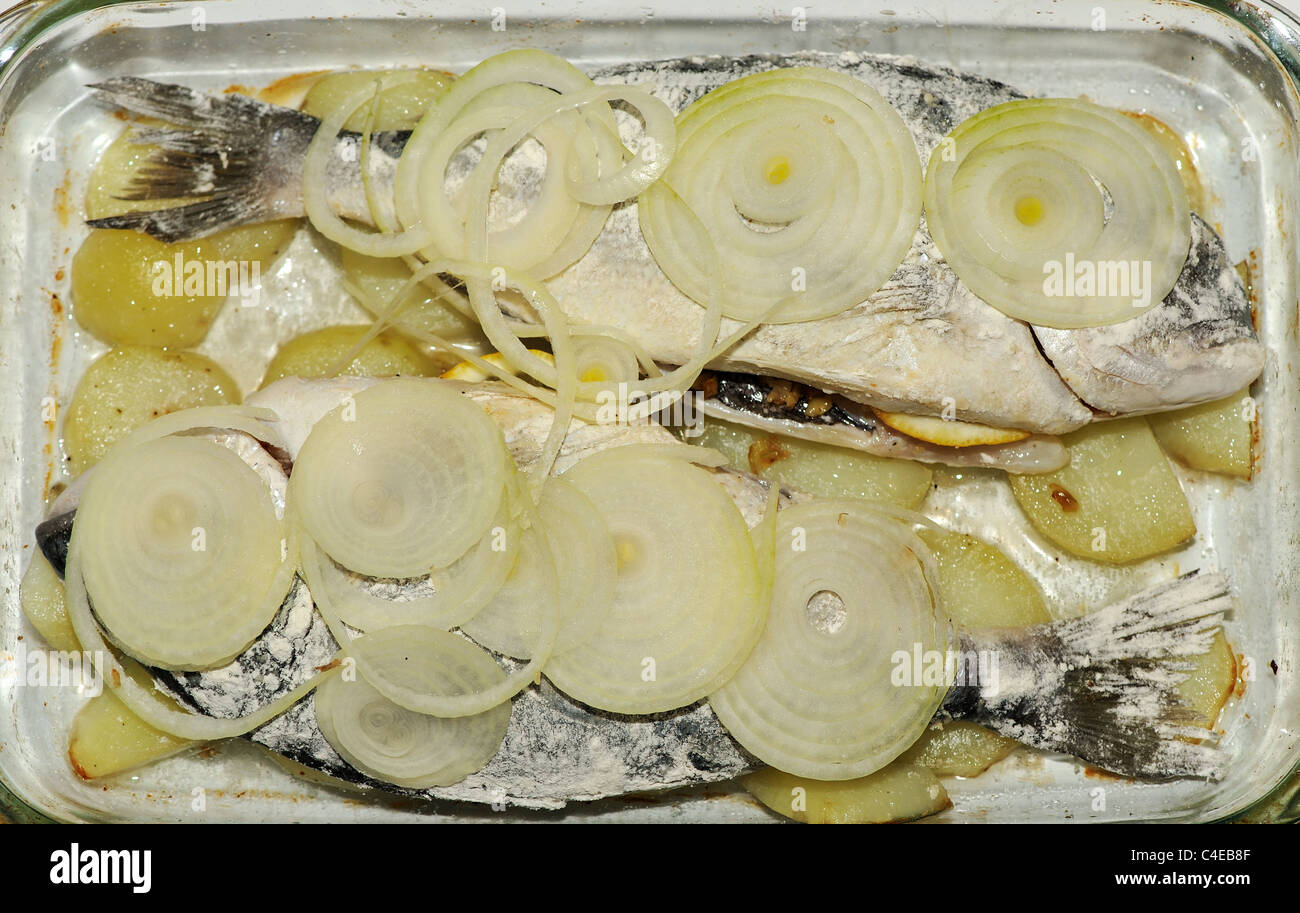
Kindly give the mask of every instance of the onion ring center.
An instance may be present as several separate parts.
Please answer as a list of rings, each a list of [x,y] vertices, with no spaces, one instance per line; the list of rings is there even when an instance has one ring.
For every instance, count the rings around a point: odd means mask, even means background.
[[[782,184],[791,176],[791,165],[788,157],[780,154],[769,159],[767,163],[764,176],[769,184],[776,185]]]
[[[352,504],[356,516],[359,521],[377,529],[389,529],[402,525],[405,518],[405,512],[400,498],[396,497],[388,485],[379,480],[371,479],[359,483],[353,491]]]
[[[1046,207],[1042,198],[1036,195],[1026,195],[1018,199],[1015,204],[1015,216],[1022,225],[1033,226],[1041,222],[1045,214]]]
[[[820,633],[834,635],[843,629],[848,619],[848,611],[843,599],[834,591],[822,589],[813,594],[809,599],[806,606],[807,619],[810,626]]]

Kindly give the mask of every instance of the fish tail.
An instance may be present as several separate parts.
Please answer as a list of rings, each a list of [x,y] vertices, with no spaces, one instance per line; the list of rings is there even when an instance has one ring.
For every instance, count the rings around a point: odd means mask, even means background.
[[[962,652],[986,658],[983,681],[957,680],[944,703],[946,715],[977,722],[1034,747],[1072,755],[1092,765],[1120,775],[1150,779],[1198,778],[1219,779],[1225,762],[1206,721],[1182,700],[1177,686],[1189,676],[1195,658],[1207,652],[1232,601],[1223,575],[1192,572],[1082,617],[1020,629],[992,629],[961,633]]]
[[[168,243],[197,239],[231,227],[281,217],[301,215],[300,165],[320,121],[300,112],[236,94],[212,96],[185,87],[134,77],[116,77],[91,86],[102,100],[137,114],[167,122],[167,126],[136,128],[132,142],[156,146],[119,199],[131,201],[200,198],[171,208],[130,212],[86,222],[90,227],[138,230]]]

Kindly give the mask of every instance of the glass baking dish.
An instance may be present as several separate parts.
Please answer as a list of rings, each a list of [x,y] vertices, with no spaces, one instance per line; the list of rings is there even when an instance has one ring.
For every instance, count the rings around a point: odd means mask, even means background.
[[[42,404],[68,398],[84,366],[104,349],[70,321],[68,263],[85,233],[79,211],[88,168],[121,126],[91,99],[86,84],[116,75],[138,75],[210,89],[268,84],[294,74],[331,68],[433,65],[458,72],[507,47],[545,47],[582,66],[698,54],[787,53],[805,49],[899,54],[1004,80],[1034,95],[1085,95],[1103,104],[1151,113],[1183,132],[1211,194],[1206,216],[1222,233],[1234,261],[1249,260],[1268,365],[1252,391],[1262,413],[1260,474],[1248,485],[1181,472],[1192,499],[1199,533],[1192,545],[1151,565],[1151,574],[1203,565],[1226,571],[1240,603],[1228,636],[1254,673],[1220,720],[1231,766],[1221,783],[1134,784],[1096,776],[1072,760],[1020,750],[978,778],[945,780],[954,807],[929,821],[1294,820],[1300,704],[1296,641],[1300,610],[1300,459],[1290,447],[1300,428],[1300,329],[1297,312],[1297,215],[1300,211],[1300,22],[1268,4],[1161,2],[899,2],[867,12],[849,0],[779,10],[735,1],[708,4],[552,3],[530,15],[461,0],[372,4],[353,0],[109,3],[58,1],[21,4],[0,16],[0,206],[6,217],[0,253],[0,434],[11,468],[0,477],[0,652],[39,639],[21,617],[17,588],[50,487],[63,479],[58,428]],[[192,751],[103,784],[81,782],[66,760],[66,727],[85,698],[72,689],[20,687],[0,676],[0,804],[13,818],[104,821],[253,820],[480,820],[520,814],[357,797],[301,778],[243,741]],[[227,307],[200,351],[216,353],[244,389],[251,389],[279,338],[317,322],[358,316],[305,228],[263,286],[275,310]],[[775,817],[726,784],[653,798],[570,806],[569,820],[771,821]],[[1098,570],[1083,584],[1052,575],[1029,549],[1011,550],[1059,602],[1116,584],[1116,576]],[[1010,501],[996,490],[974,486],[925,507],[953,523]],[[204,790],[204,812],[195,814],[191,796]]]

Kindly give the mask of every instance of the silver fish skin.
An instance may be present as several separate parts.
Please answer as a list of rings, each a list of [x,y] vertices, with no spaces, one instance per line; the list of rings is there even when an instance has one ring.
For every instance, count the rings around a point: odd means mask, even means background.
[[[1038,747],[1080,756],[1104,769],[1146,778],[1218,776],[1224,762],[1214,747],[1178,740],[1193,731],[1176,695],[1180,661],[1204,652],[1231,601],[1221,576],[1190,574],[1084,618],[1021,629],[959,632],[960,654],[997,656],[1002,672],[993,680],[954,681],[940,717],[974,719]],[[367,779],[344,762],[319,732],[311,697],[247,736],[290,762],[359,787],[433,799],[551,810],[569,803],[726,780],[756,768],[757,762],[728,737],[706,702],[652,717],[624,717],[582,707],[543,681],[516,697],[503,747],[484,769],[453,786],[423,791],[403,790]],[[331,662],[339,647],[298,580],[272,624],[242,656],[222,669],[180,674],[151,670],[159,688],[196,712],[220,718],[238,718],[271,702]],[[281,464],[295,458],[314,422],[377,380],[363,377],[310,382],[290,377],[250,396],[247,404],[275,410],[283,453],[254,452],[252,439],[236,432],[215,437],[261,469],[273,491],[283,487]],[[552,417],[549,408],[498,384],[456,385],[500,424],[513,457],[524,470],[539,458]],[[656,425],[620,426],[591,425],[574,421],[556,468],[561,470],[606,447],[674,441],[669,431]],[[768,484],[746,474],[716,470],[714,474],[751,527],[761,519],[768,497]],[[781,491],[782,505],[808,499],[799,492]],[[59,505],[64,518],[75,512],[75,496]],[[511,672],[520,665],[503,657],[499,662]]]
[[[713,364],[720,369],[785,378],[890,411],[937,415],[1045,434],[1062,434],[1091,421],[1094,409],[1115,414],[1173,408],[1227,396],[1257,376],[1263,351],[1253,330],[1240,322],[1245,300],[1216,235],[1201,222],[1186,269],[1173,293],[1144,318],[1097,331],[1043,330],[1007,317],[974,295],[948,268],[922,221],[905,261],[883,288],[862,304],[834,317],[794,325],[761,327]],[[808,52],[781,57],[695,58],[622,64],[592,72],[598,82],[639,84],[678,111],[707,91],[738,77],[780,66],[819,66],[849,73],[880,91],[906,121],[924,161],[946,132],[980,110],[1024,95],[1001,82],[892,56]],[[700,308],[676,289],[655,263],[639,231],[635,201],[616,208],[588,254],[548,282],[573,320],[615,326],[628,332],[663,364],[682,363],[699,340]],[[220,198],[230,217],[254,221],[270,208],[282,216],[301,212],[301,157],[313,131],[304,115],[263,105],[262,120],[277,125],[278,145],[257,146],[256,117],[241,108],[243,132],[230,140],[250,163]],[[129,108],[221,134],[220,100],[207,99],[197,114],[187,111],[179,86],[159,100],[143,80],[118,79],[98,86],[110,100]],[[365,221],[371,219],[360,179],[356,134],[341,135],[328,172],[327,194],[338,213]],[[507,162],[496,194],[504,212],[520,208],[536,189],[542,154],[524,145]],[[91,224],[146,230],[161,235],[213,230],[210,202],[191,219],[181,210],[99,220]],[[406,135],[379,134],[371,157],[377,187],[389,186]],[[183,175],[154,194],[174,196],[186,179]],[[449,175],[461,178],[472,162],[457,159]],[[197,183],[211,190],[213,163]],[[1156,388],[1164,392],[1157,407],[1150,403]],[[1227,336],[1217,326],[1243,329]]]

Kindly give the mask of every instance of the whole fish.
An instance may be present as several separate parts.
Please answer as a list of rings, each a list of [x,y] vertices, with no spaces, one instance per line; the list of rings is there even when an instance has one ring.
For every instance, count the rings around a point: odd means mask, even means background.
[[[1264,351],[1252,324],[1250,305],[1221,239],[1203,219],[1195,217],[1187,264],[1167,298],[1142,316],[1113,326],[1072,331],[1037,327],[1009,318],[972,293],[948,267],[922,220],[907,256],[889,281],[866,301],[836,316],[795,324],[762,326],[718,359],[712,367],[757,378],[784,378],[854,402],[890,411],[947,417],[1054,436],[1078,428],[1097,416],[1168,410],[1228,396],[1250,383],[1262,371]],[[93,226],[142,230],[168,241],[197,237],[234,225],[302,214],[302,158],[320,122],[302,113],[233,95],[213,97],[186,88],[122,76],[95,86],[112,103],[177,125],[141,132],[139,140],[162,146],[129,198],[152,199],[205,195],[207,199],[173,209],[129,214],[91,221]],[[637,84],[679,111],[703,94],[734,79],[776,67],[819,66],[847,73],[875,88],[899,112],[912,134],[923,163],[950,129],[987,107],[1025,96],[999,81],[890,55],[805,52],[783,56],[686,58],[621,64],[591,71],[596,82]],[[663,364],[681,364],[699,340],[700,308],[666,279],[641,236],[635,201],[616,207],[587,255],[547,283],[575,322],[619,327]],[[367,223],[371,218],[360,174],[357,133],[343,133],[328,173],[327,196],[340,215]],[[510,176],[496,188],[503,207],[522,207],[534,193],[544,165],[543,152],[525,143],[506,161]],[[371,156],[374,186],[390,189],[407,132],[376,133]],[[898,451],[850,423],[822,422],[821,438],[885,455]],[[980,463],[1019,471],[1049,471],[1052,460],[1023,462],[1023,449],[991,447]],[[923,451],[937,461],[962,463],[950,447]],[[472,163],[457,158],[448,174],[453,182],[464,177]],[[753,412],[748,423],[775,428],[776,417]],[[739,326],[724,320],[724,333]]]
[[[1000,670],[997,682],[955,684],[940,715],[979,722],[1034,746],[1073,755],[1120,774],[1156,779],[1218,776],[1224,763],[1214,746],[1181,740],[1191,720],[1175,693],[1182,662],[1204,651],[1231,602],[1222,576],[1192,573],[1083,618],[1020,629],[959,632],[961,655],[998,655]],[[505,741],[489,765],[456,785],[417,792],[370,780],[347,765],[320,733],[310,696],[247,737],[293,763],[353,784],[407,795],[534,808],[558,808],[566,803],[727,780],[760,766],[725,731],[706,702],[654,716],[631,717],[597,711],[572,701],[544,680],[515,697]],[[235,719],[274,701],[330,663],[339,649],[301,581],[297,581],[272,624],[244,654],[222,669],[180,673],[150,670],[159,688],[200,714]],[[242,456],[267,481],[281,510],[288,471],[316,420],[377,380],[356,377],[311,382],[289,377],[249,397],[248,405],[273,409],[285,447],[272,454],[246,434],[218,431],[216,439]],[[540,457],[553,414],[547,406],[494,383],[457,386],[499,424],[515,462],[524,471]],[[658,425],[602,425],[572,422],[555,468],[558,473],[589,455],[611,447],[674,441],[672,434]],[[37,529],[37,543],[61,572],[82,484],[70,487],[51,508],[52,517]],[[768,499],[768,484],[744,473],[714,469],[712,478],[727,491],[750,527],[759,522]],[[782,505],[808,498],[799,492],[782,491]],[[498,659],[509,672],[519,667],[513,660]]]

